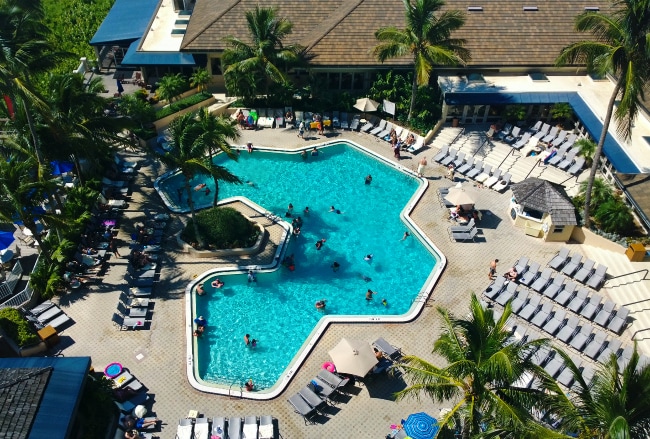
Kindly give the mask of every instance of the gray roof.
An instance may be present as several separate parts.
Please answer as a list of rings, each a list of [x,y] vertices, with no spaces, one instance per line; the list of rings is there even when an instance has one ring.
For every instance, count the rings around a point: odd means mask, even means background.
[[[0,430],[2,437],[15,438],[22,438],[27,437],[39,407],[41,399],[52,371],[52,367],[45,367],[41,368],[28,368],[0,369]]]
[[[650,173],[636,174],[628,174],[616,173],[615,175],[621,183],[631,198],[633,202],[638,208],[641,218],[648,227],[650,227],[650,220],[647,215],[650,214]]]
[[[577,225],[577,221],[574,207],[569,197],[561,186],[542,179],[534,178],[529,178],[519,183],[511,185],[512,192],[517,203],[527,208],[550,214],[554,225]]]

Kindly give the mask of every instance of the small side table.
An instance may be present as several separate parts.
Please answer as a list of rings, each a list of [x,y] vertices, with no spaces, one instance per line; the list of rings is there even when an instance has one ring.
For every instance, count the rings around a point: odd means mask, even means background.
[[[58,344],[60,340],[57,332],[55,328],[49,325],[38,331],[38,334],[42,341],[46,344],[48,348],[50,348]]]

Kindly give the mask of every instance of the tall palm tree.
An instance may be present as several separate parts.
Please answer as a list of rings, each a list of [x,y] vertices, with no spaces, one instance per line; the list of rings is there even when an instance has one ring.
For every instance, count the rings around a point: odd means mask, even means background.
[[[542,426],[535,424],[529,411],[543,394],[538,390],[519,387],[517,383],[525,374],[534,377],[546,377],[545,372],[530,361],[529,357],[537,348],[546,344],[546,340],[523,342],[516,339],[506,327],[506,323],[512,312],[509,302],[502,316],[495,322],[493,310],[484,308],[473,294],[470,305],[470,315],[465,319],[453,318],[446,310],[438,309],[443,321],[443,334],[435,341],[433,352],[443,357],[447,362],[447,366],[439,367],[415,356],[407,356],[399,366],[410,386],[396,394],[398,400],[408,397],[417,397],[424,393],[437,402],[453,400],[457,402],[452,409],[439,421],[441,425],[450,425],[456,420],[460,420],[462,437],[467,438],[481,432],[484,427],[494,431],[517,432],[518,437],[525,437],[536,431],[544,430]]]
[[[392,26],[379,29],[375,33],[375,37],[380,43],[373,49],[373,53],[381,63],[388,59],[411,56],[414,63],[414,70],[411,101],[409,110],[408,119],[412,117],[418,86],[425,86],[429,84],[430,74],[435,65],[453,66],[462,65],[470,58],[470,52],[464,48],[464,40],[451,38],[452,32],[462,27],[465,22],[465,14],[458,10],[452,10],[436,15],[445,3],[441,0],[402,0],[405,8],[406,27],[402,30]]]
[[[601,75],[612,74],[617,78],[615,86],[609,100],[599,140],[593,158],[584,205],[585,226],[589,227],[591,221],[590,214],[592,189],[609,126],[613,115],[617,125],[617,131],[626,141],[630,138],[632,126],[639,110],[640,100],[644,95],[644,88],[650,79],[650,0],[614,0],[615,12],[611,15],[593,12],[582,13],[575,19],[575,29],[579,32],[591,32],[596,39],[576,42],[564,48],[556,61],[556,65],[586,63],[588,69]],[[615,102],[619,100],[618,107],[614,110]]]
[[[234,141],[238,139],[240,135],[237,126],[237,121],[225,116],[213,116],[206,107],[198,112],[198,120],[202,131],[199,140],[208,151],[209,158],[209,162],[213,163],[213,155],[219,152],[227,154],[230,159],[237,160],[238,156],[231,148],[228,141]],[[219,188],[218,181],[225,176],[221,173],[225,168],[214,165],[219,175],[217,179],[216,173],[213,177],[215,188],[213,199],[213,206],[216,206],[218,200]]]
[[[635,345],[633,354],[629,362],[620,369],[616,355],[612,355],[607,362],[599,365],[596,373],[590,383],[585,381],[582,372],[565,352],[557,351],[564,359],[566,367],[573,373],[574,381],[569,392],[565,392],[554,380],[547,381],[544,386],[549,390],[550,400],[549,410],[561,420],[560,429],[566,432],[583,434],[579,437],[586,437],[598,439],[622,439],[650,437],[650,366],[640,363],[640,358]]]
[[[203,241],[196,221],[191,180],[198,175],[208,175],[214,179],[234,183],[241,183],[240,179],[225,168],[215,165],[206,157],[207,151],[206,146],[201,139],[202,129],[195,113],[186,113],[173,120],[168,129],[173,149],[165,154],[158,154],[161,161],[170,169],[179,169],[184,177],[184,187],[186,192],[195,234],[199,247],[203,248]]]
[[[190,77],[190,87],[197,87],[198,92],[206,91],[209,83],[210,83],[211,77],[210,73],[204,68],[198,68]]]
[[[235,83],[227,78],[233,77],[244,78],[250,78],[257,84],[256,91],[260,91],[259,86],[264,86],[263,90],[267,90],[269,80],[276,83],[285,83],[288,79],[283,71],[299,61],[304,48],[296,44],[285,45],[283,41],[292,33],[293,24],[284,18],[277,16],[277,8],[268,8],[257,6],[254,10],[245,12],[250,42],[229,35],[224,40],[230,47],[224,51],[222,61],[225,68],[224,75],[230,83]]]
[[[592,186],[592,190],[591,205],[595,208],[600,205],[606,202],[614,197],[614,192],[612,186],[605,180],[601,178],[595,178]],[[579,196],[586,196],[588,189],[589,181],[584,181],[580,183],[579,190]]]

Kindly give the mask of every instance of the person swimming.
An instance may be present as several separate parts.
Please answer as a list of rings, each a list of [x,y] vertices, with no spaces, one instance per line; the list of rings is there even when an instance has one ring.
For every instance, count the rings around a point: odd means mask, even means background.
[[[224,287],[224,282],[217,278],[211,283],[212,287],[217,288],[217,289],[222,287],[223,285]]]
[[[258,281],[257,280],[256,277],[254,274],[253,270],[249,270],[247,275],[248,281],[249,283]]]
[[[359,274],[359,277],[366,282],[371,282],[372,280],[373,279],[369,277],[364,275],[365,274]]]
[[[334,272],[338,271],[340,267],[340,264],[336,261],[335,260],[331,266],[331,268],[332,268]]]
[[[383,306],[387,307],[388,305],[388,303],[386,299],[384,297],[381,302]]]
[[[372,180],[372,176],[370,174],[366,176],[364,182],[365,180],[365,184],[367,185],[371,184]]]
[[[315,308],[319,310],[324,309],[326,306],[326,302],[323,298],[315,303]]]
[[[333,212],[337,214],[341,214],[342,212],[338,209],[337,209],[333,206],[331,206],[329,212]]]
[[[195,191],[199,191],[207,186],[205,183],[201,183],[201,184],[196,185],[194,188]]]
[[[364,260],[369,262],[370,261],[372,260],[373,256],[373,254],[367,254],[364,258]]]
[[[317,250],[321,250],[321,249],[326,241],[326,239],[320,239],[320,240],[316,242],[315,246]]]

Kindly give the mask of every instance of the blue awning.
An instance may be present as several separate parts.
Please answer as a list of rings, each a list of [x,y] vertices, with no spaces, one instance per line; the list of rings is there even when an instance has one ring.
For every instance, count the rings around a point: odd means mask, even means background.
[[[576,92],[535,92],[513,93],[483,92],[473,92],[446,92],[444,98],[447,105],[504,105],[519,104],[523,105],[540,104],[569,103],[578,117],[593,139],[599,140],[602,129],[602,122]],[[612,135],[608,133],[603,148],[603,152],[617,172],[634,174],[641,172],[627,154],[624,149]]]
[[[195,66],[196,62],[193,55],[189,53],[173,52],[154,52],[138,51],[137,49],[140,43],[141,39],[139,38],[130,45],[121,63],[122,66],[129,65],[137,66],[152,65],[176,65]]]
[[[115,0],[115,3],[91,40],[89,44],[98,46],[105,45],[119,45],[126,44],[143,36],[152,17],[157,7],[159,0]]]

